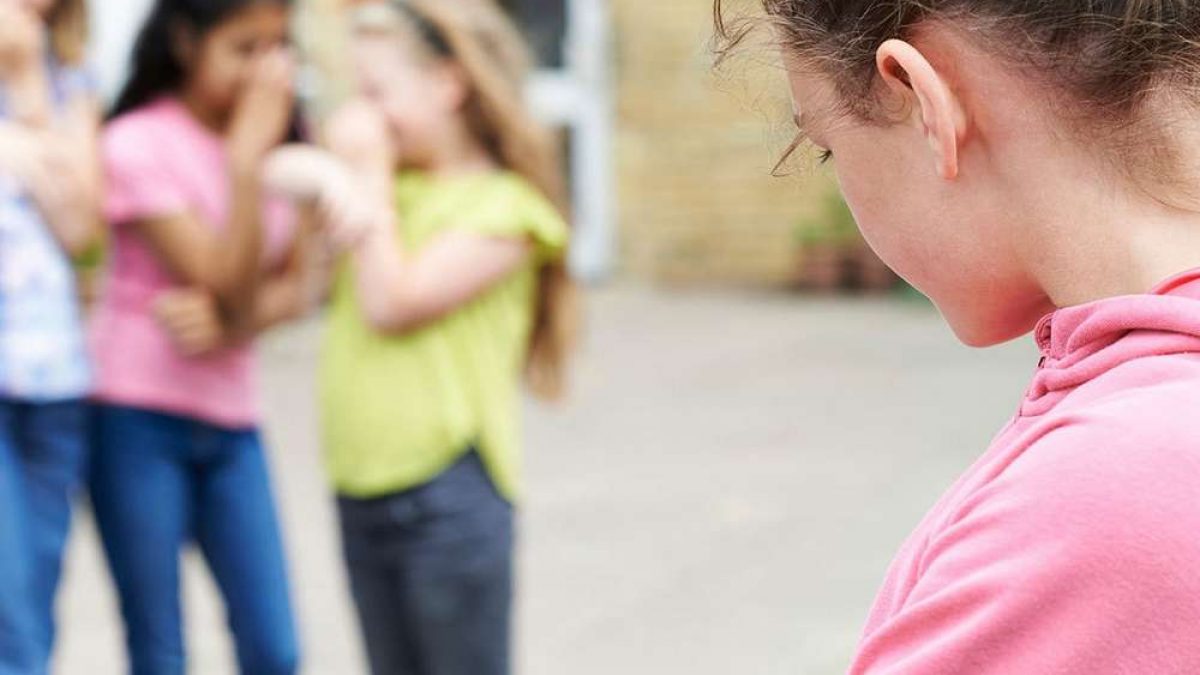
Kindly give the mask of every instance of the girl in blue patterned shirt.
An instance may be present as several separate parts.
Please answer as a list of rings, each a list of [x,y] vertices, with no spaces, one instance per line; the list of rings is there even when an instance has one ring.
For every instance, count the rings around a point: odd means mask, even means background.
[[[83,0],[0,0],[0,580],[0,675],[46,673],[53,639],[53,602],[70,517],[71,497],[81,478],[85,452],[85,406],[90,380],[71,258],[91,245],[98,231],[99,173],[95,149],[100,110],[90,81],[80,63],[84,47],[86,12]]]

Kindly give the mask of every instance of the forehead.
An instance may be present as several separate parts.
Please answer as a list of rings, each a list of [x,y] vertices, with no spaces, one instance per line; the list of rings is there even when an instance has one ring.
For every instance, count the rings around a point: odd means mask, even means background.
[[[387,48],[396,49],[405,55],[412,57],[426,56],[419,33],[409,20],[387,2],[375,0],[356,4],[352,14],[351,24],[356,43],[365,43],[376,49]]]
[[[811,68],[803,68],[787,65],[786,70],[796,124],[804,130],[823,127],[830,123],[837,108],[836,93],[832,84],[826,76],[813,72]]]
[[[286,34],[288,27],[289,11],[285,4],[274,2],[254,3],[235,12],[217,26],[213,32],[234,33],[242,34],[251,33],[269,33],[275,35]]]

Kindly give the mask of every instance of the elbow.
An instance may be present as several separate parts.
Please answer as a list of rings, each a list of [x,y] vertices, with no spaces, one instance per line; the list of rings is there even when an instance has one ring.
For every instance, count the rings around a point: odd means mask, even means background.
[[[398,336],[412,333],[428,325],[438,318],[438,313],[415,298],[393,298],[391,302],[379,303],[366,307],[365,317],[372,330],[383,335]]]
[[[214,296],[225,324],[232,328],[234,333],[241,334],[252,333],[254,329],[257,305],[253,294],[244,294],[222,295],[214,292]]]
[[[427,323],[427,320],[423,320],[415,313],[410,311],[394,309],[381,309],[373,311],[367,311],[366,316],[367,322],[373,331],[380,334],[392,336],[399,336],[411,333]]]
[[[61,239],[62,248],[71,259],[76,260],[90,253],[102,242],[102,230],[98,214],[90,214],[81,219],[76,226],[64,234]]]
[[[241,326],[251,321],[256,309],[256,292],[254,287],[228,274],[223,274],[216,270],[210,270],[192,276],[191,283],[209,292],[216,300],[225,318],[232,324]]]
[[[218,258],[219,253],[206,260],[197,260],[190,271],[183,274],[189,282],[210,292],[231,313],[239,314],[252,309],[255,301],[255,296],[262,280],[259,270],[255,267],[230,264],[231,259],[227,257]]]
[[[77,235],[63,238],[62,247],[68,257],[74,260],[78,260],[91,252],[93,248],[98,242],[98,233],[90,232],[82,232]]]

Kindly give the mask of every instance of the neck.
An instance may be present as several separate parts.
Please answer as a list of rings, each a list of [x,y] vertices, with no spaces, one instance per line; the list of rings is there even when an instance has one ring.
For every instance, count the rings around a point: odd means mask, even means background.
[[[179,97],[183,105],[195,119],[208,129],[218,134],[224,133],[228,120],[229,115],[225,112],[217,111],[206,105],[189,90],[185,89]]]
[[[436,148],[428,168],[433,175],[451,177],[461,175],[494,171],[497,167],[496,161],[471,132],[462,125],[456,125],[445,132],[436,144]]]
[[[1200,266],[1200,210],[1170,206],[1136,190],[1123,190],[1109,182],[1098,180],[1089,182],[1078,182],[1054,191],[1058,207],[1053,213],[1053,220],[1043,220],[1028,229],[1024,249],[1029,271],[1052,303],[1059,307],[1078,305],[1109,297],[1145,293],[1169,276]]]

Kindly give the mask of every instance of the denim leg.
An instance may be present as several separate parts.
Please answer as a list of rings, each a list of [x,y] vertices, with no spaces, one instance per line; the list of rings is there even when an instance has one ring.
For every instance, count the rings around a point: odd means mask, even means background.
[[[396,523],[392,515],[395,508],[402,508],[406,502],[402,495],[385,500],[368,500],[339,499],[339,514],[343,552],[353,598],[372,675],[417,675],[421,673],[415,659],[414,630],[407,624],[408,612],[401,585],[401,575],[398,557],[385,555],[389,540],[395,536]]]
[[[372,504],[390,519],[387,528],[379,527],[365,541],[369,551],[358,555],[390,568],[396,606],[391,614],[357,600],[365,622],[373,615],[398,616],[383,627],[369,627],[364,631],[371,653],[385,648],[371,642],[403,640],[412,647],[416,675],[508,675],[510,668],[510,622],[512,595],[513,514],[511,506],[496,492],[477,454],[472,452],[429,484]],[[375,675],[392,675],[409,671],[377,671]],[[404,630],[403,637],[386,631]],[[389,578],[377,570],[377,579]]]
[[[0,400],[0,675],[27,675],[40,672],[32,598],[29,593],[30,557],[27,550],[27,521],[21,464],[16,439],[18,405]]]
[[[185,459],[188,445],[188,428],[179,420],[146,411],[110,406],[94,407],[94,445],[89,478],[93,508],[118,593],[126,629],[131,671],[134,675],[184,675],[185,659],[180,597],[180,554],[189,534],[192,497],[190,468]]]
[[[212,430],[210,440],[216,445],[213,456],[203,462],[196,494],[197,540],[224,596],[242,675],[290,675],[298,670],[299,655],[294,625],[283,545],[262,445],[256,432],[228,432]]]
[[[30,585],[41,663],[48,664],[54,641],[54,605],[61,572],[62,558],[70,527],[73,502],[85,470],[87,438],[86,428],[88,412],[85,402],[74,401],[25,405],[21,428],[20,440],[28,519],[28,550],[32,558]]]
[[[425,675],[507,675],[510,670],[510,619],[512,600],[513,515],[511,506],[495,490],[478,455],[472,452],[433,483],[420,496],[423,523],[412,536],[403,581],[413,614],[413,624]]]

